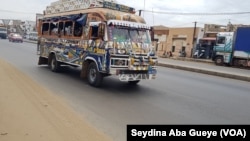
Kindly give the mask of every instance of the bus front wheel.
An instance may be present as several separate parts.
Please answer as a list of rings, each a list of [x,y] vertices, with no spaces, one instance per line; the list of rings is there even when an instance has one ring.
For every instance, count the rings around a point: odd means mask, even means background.
[[[58,72],[60,69],[60,62],[58,62],[55,55],[52,55],[51,60],[49,65],[51,70],[51,71],[56,72]]]
[[[98,87],[101,85],[103,78],[102,74],[98,71],[97,67],[95,62],[91,62],[89,66],[88,67],[87,75],[88,83],[93,86]]]

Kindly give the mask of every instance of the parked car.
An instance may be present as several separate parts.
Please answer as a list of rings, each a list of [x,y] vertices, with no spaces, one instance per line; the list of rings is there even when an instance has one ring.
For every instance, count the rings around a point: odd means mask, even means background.
[[[21,42],[22,43],[23,42],[23,38],[20,34],[16,33],[10,33],[8,37],[10,43],[11,42]]]
[[[26,39],[37,41],[38,39],[38,33],[36,32],[31,32],[27,34],[28,38]]]

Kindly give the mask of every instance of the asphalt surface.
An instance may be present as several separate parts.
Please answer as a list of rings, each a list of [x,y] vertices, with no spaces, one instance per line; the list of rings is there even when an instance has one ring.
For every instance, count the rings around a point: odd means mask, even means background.
[[[250,71],[249,69],[235,68],[228,66],[216,66],[212,60],[208,59],[201,59],[187,58],[179,57],[171,58],[167,58],[159,57],[158,64],[159,66],[171,68],[184,70],[194,72],[217,76],[229,78],[250,82]],[[23,41],[36,44],[36,42],[35,41],[25,40]]]
[[[132,87],[120,81],[113,76],[105,78],[101,88],[96,88],[89,86],[87,82],[79,77],[80,69],[73,69],[69,67],[65,67],[61,73],[54,73],[49,70],[48,66],[37,66],[38,57],[36,54],[36,45],[27,43],[19,44],[0,40],[0,57],[6,60],[20,70],[40,84],[64,99],[75,111],[90,123],[116,141],[126,141],[126,125],[129,124],[249,124],[250,118],[249,104],[250,97],[249,90],[250,92],[249,82],[199,73],[163,67],[159,66],[156,80],[140,82],[138,86]],[[206,66],[210,69],[216,68],[225,69],[229,71],[241,72],[250,71],[235,68],[215,66],[211,63],[188,62],[184,61],[162,58],[165,62],[176,64],[183,66],[188,63],[192,64],[198,68],[203,68]]]

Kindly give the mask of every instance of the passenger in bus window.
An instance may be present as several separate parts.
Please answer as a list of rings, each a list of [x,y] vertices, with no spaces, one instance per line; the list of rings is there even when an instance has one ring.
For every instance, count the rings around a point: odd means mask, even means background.
[[[60,35],[63,36],[65,35],[65,30],[63,29],[60,30]]]
[[[52,22],[51,24],[50,22],[50,35],[57,35],[57,31],[58,27],[57,23]]]
[[[65,31],[67,35],[72,35],[72,27],[70,26],[66,27],[65,26]]]
[[[58,33],[58,28],[56,27],[57,28],[53,28],[52,31],[54,35],[57,35]]]
[[[64,31],[63,26],[64,28],[63,22],[59,22],[59,26],[58,33],[59,37],[63,36],[64,35]]]
[[[82,35],[82,27],[80,26],[75,26],[74,32],[74,36],[77,36],[78,37]]]

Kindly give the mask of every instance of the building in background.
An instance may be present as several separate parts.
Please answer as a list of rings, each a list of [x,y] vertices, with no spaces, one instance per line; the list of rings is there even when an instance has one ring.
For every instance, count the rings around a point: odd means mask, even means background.
[[[209,39],[209,37],[216,38],[217,33],[220,32],[227,32],[227,26],[225,25],[209,24],[205,24],[204,27],[204,37],[208,37]]]
[[[192,57],[194,48],[198,42],[198,39],[202,38],[204,33],[203,28],[198,27],[194,28],[195,27],[174,28],[170,28],[163,26],[155,26],[152,28],[154,33],[153,38],[154,36],[153,40],[157,50],[158,56],[162,56],[168,54],[166,53],[171,52],[174,57]]]
[[[164,48],[166,48],[167,44],[167,38],[169,34],[169,28],[162,25],[158,25],[160,26],[153,26],[152,29],[151,35],[153,43],[156,48],[156,49],[158,56],[161,56],[164,52]]]
[[[234,31],[239,27],[245,27],[250,25],[240,25],[242,24],[236,25],[230,23],[230,21],[227,25],[207,24],[204,25],[204,28],[198,27],[189,27],[175,28],[171,28],[161,25],[152,27],[152,40],[157,52],[158,56],[163,56],[170,52],[171,52],[174,57],[191,57],[203,59],[211,59],[213,51],[213,48],[215,44],[216,38],[218,32],[230,32]]]
[[[194,28],[194,27],[186,27],[182,28],[170,28],[168,41],[167,39],[168,44],[167,48],[164,49],[167,51],[171,51],[173,55],[173,56],[180,57],[191,57],[193,56],[194,48],[196,47],[196,43],[197,45],[199,39],[203,37],[203,28],[199,27]]]
[[[36,22],[34,21],[24,21],[12,19],[0,19],[0,23],[5,26],[7,27],[7,31],[8,35],[10,33],[18,33],[23,36],[25,36],[27,33],[31,32],[35,32],[36,30]]]
[[[24,35],[25,35],[31,32],[35,32],[36,30],[36,22],[34,21],[23,21],[21,25],[20,26],[22,30]]]

